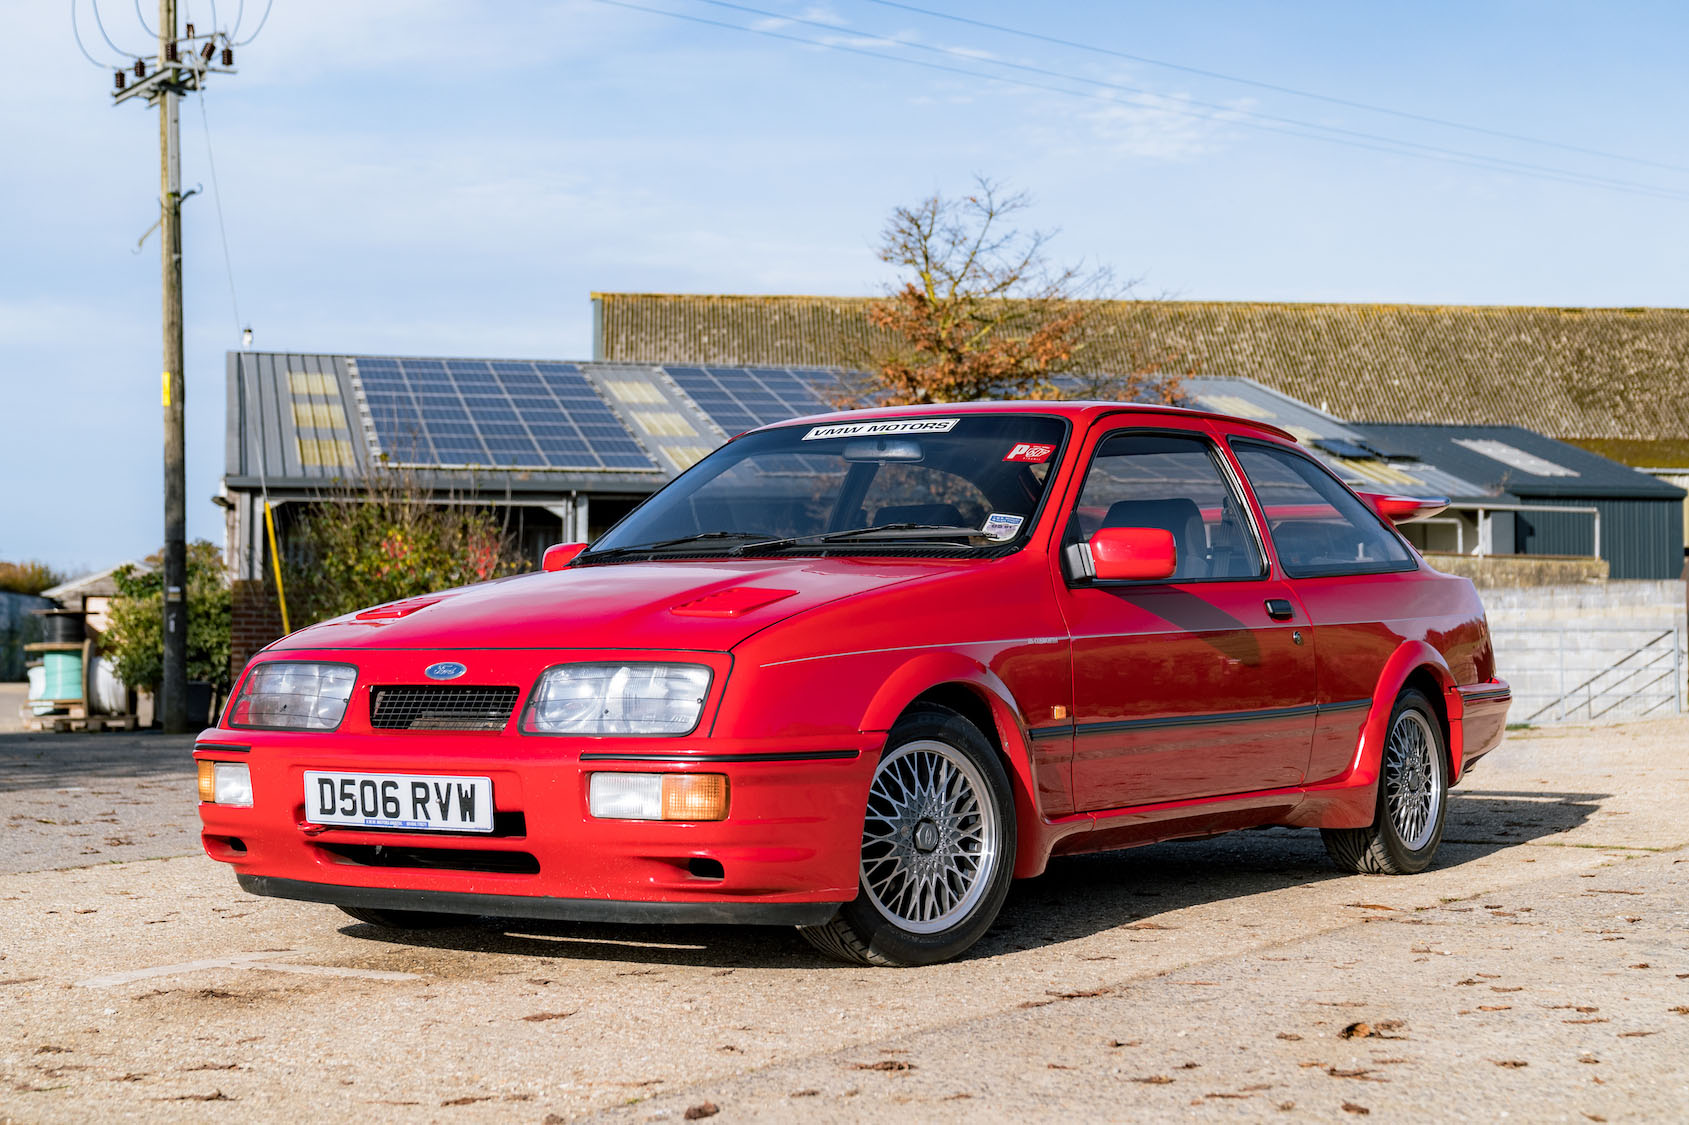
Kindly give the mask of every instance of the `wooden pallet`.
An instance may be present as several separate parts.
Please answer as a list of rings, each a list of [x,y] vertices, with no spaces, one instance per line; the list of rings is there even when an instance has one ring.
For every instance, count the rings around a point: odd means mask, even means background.
[[[64,733],[73,732],[132,731],[138,730],[137,716],[132,714],[120,715],[77,716],[65,715],[27,715],[24,720],[26,730],[37,732]]]

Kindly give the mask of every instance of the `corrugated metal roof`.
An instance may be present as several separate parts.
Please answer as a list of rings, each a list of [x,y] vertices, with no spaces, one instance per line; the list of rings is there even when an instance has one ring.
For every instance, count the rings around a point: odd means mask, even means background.
[[[1524,499],[1623,498],[1682,500],[1684,491],[1661,480],[1585,450],[1517,426],[1403,425],[1354,423],[1352,428],[1370,440],[1410,452],[1463,478],[1480,483],[1489,492],[1505,492]]]
[[[1391,422],[1491,424],[1505,419],[1557,437],[1625,439],[1642,443],[1680,440],[1689,427],[1689,309],[1598,309],[1155,301],[1110,302],[1107,329],[1086,358],[1094,371],[1132,371],[1146,355],[1180,355],[1200,374],[1241,374],[1338,416]],[[595,294],[595,358],[626,362],[821,367],[859,366],[881,338],[866,318],[871,298]],[[1633,454],[1645,461],[1651,454],[1645,444]]]
[[[1358,427],[1245,377],[1194,376],[1184,381],[1183,394],[1191,405],[1271,423],[1290,433],[1352,486],[1374,491],[1385,490],[1413,495],[1461,498],[1494,497],[1495,493],[1447,471],[1435,458],[1421,458],[1370,436]]]

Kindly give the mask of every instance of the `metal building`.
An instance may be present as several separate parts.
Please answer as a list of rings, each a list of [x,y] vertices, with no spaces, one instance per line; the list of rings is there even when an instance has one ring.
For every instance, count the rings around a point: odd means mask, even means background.
[[[595,538],[648,495],[731,436],[760,424],[830,409],[822,396],[835,377],[828,372],[514,360],[230,352],[227,363],[228,426],[223,494],[218,498],[227,510],[227,558],[235,580],[259,580],[266,555],[261,501],[268,497],[283,539],[299,506],[363,485],[376,465],[404,469],[439,502],[469,502],[506,510],[522,548],[536,561],[551,542]]]
[[[1477,483],[1477,490],[1448,490],[1455,503],[1442,519],[1414,530],[1434,549],[1486,554],[1598,556],[1608,561],[1612,579],[1676,580],[1684,570],[1684,491],[1655,477],[1580,448],[1516,426],[1420,425],[1351,423],[1351,428],[1373,447],[1433,463],[1456,478]]]

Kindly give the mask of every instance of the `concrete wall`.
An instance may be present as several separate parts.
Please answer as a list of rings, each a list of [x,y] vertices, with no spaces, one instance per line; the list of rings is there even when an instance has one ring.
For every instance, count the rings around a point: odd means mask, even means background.
[[[1689,662],[1685,647],[1689,626],[1685,613],[1686,585],[1684,581],[1610,581],[1572,585],[1485,588],[1482,594],[1496,648],[1498,674],[1513,686],[1514,702],[1509,718],[1512,722],[1607,721],[1674,714],[1689,708],[1684,681]]]
[[[1500,555],[1483,556],[1429,553],[1424,556],[1434,568],[1442,572],[1467,577],[1480,589],[1522,587],[1570,586],[1606,582],[1609,569],[1606,559],[1587,557]]]

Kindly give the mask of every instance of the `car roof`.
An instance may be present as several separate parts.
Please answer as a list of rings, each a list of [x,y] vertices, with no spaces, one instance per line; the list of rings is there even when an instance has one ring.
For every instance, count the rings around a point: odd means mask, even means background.
[[[1217,412],[1163,405],[1099,400],[987,400],[979,401],[875,407],[814,414],[758,427],[745,432],[755,432],[802,424],[830,424],[854,421],[924,417],[936,414],[957,415],[1036,412],[1067,418],[1077,423],[1090,422],[1107,415],[1127,412],[1165,415],[1170,420],[1210,419],[1246,427],[1294,443],[1297,438],[1281,428],[1261,421]]]

